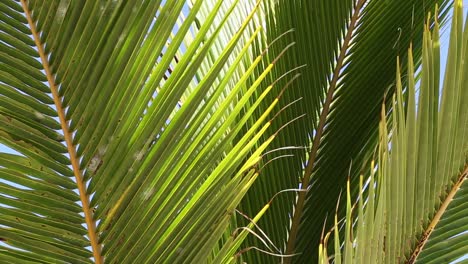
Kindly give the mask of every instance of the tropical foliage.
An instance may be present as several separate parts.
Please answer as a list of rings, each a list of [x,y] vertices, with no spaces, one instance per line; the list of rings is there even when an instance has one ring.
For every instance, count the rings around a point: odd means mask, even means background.
[[[335,261],[359,262],[446,261],[459,258],[467,248],[466,196],[463,183],[467,173],[468,97],[464,60],[468,33],[462,31],[461,0],[455,6],[449,59],[443,88],[439,97],[439,20],[423,25],[427,13],[438,5],[440,23],[445,23],[452,0],[331,0],[321,1],[299,0],[136,0],[132,1],[38,0],[4,0],[0,1],[0,231],[0,261],[10,263],[268,263],[286,262],[309,263]],[[339,195],[346,187],[348,177],[347,195]]]
[[[465,218],[467,209],[466,194],[466,180],[468,176],[468,109],[467,101],[468,91],[465,59],[468,54],[468,29],[462,30],[463,19],[461,2],[457,2],[453,16],[452,27],[447,65],[442,90],[439,90],[440,53],[439,28],[436,16],[433,33],[429,31],[430,19],[425,25],[422,55],[422,64],[418,98],[416,98],[415,73],[411,48],[408,53],[406,84],[408,98],[404,100],[402,80],[399,63],[397,63],[396,86],[396,93],[393,97],[392,113],[387,121],[387,112],[383,106],[380,127],[380,138],[376,162],[371,162],[369,177],[366,181],[368,191],[367,196],[363,196],[363,178],[361,176],[359,201],[355,208],[357,219],[353,232],[353,211],[348,191],[344,237],[342,254],[337,216],[335,214],[334,241],[335,263],[396,263],[404,260],[410,263],[451,263],[467,253],[468,222]],[[321,255],[320,263],[329,263],[327,250],[324,246],[320,251]],[[388,127],[391,127],[390,139]]]

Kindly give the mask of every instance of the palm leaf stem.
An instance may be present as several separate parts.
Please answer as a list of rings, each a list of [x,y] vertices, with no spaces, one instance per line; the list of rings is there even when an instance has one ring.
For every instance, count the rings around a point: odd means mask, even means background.
[[[431,223],[428,226],[422,234],[420,239],[407,263],[410,264],[414,264],[417,259],[424,246],[430,237],[432,232],[441,219],[450,203],[454,198],[460,188],[468,176],[468,163],[464,169],[462,173],[457,177],[457,181],[452,188],[432,219]]]
[[[79,161],[76,153],[76,149],[72,142],[72,135],[65,117],[65,112],[58,91],[54,76],[52,73],[44,48],[41,42],[40,37],[30,13],[26,0],[20,0],[27,20],[44,69],[51,91],[58,115],[60,124],[62,129],[70,159],[81,201],[87,227],[89,240],[91,245],[94,258],[96,264],[99,264],[103,262],[101,254],[101,246],[99,245],[96,230],[96,224],[93,218],[93,214],[89,204],[89,196],[86,191],[86,186],[82,180],[83,176],[79,167]]]
[[[313,141],[312,148],[309,154],[309,159],[302,178],[301,187],[307,189],[309,185],[320,143],[326,122],[327,117],[329,113],[330,107],[343,65],[352,39],[354,30],[357,24],[360,14],[361,9],[368,0],[359,0],[355,6],[353,14],[349,24],[347,33],[343,41],[337,62],[334,70],[333,75],[322,110],[320,115],[319,124]],[[299,192],[293,217],[285,254],[290,255],[294,253],[295,249],[295,243],[303,211],[305,199],[308,192]],[[288,258],[285,262],[290,263],[292,259]]]

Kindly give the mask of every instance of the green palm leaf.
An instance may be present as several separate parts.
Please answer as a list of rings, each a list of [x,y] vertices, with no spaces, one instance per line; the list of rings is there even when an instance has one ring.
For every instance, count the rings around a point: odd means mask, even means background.
[[[235,243],[226,243],[221,251],[218,244],[226,234],[230,235],[236,207],[258,176],[256,165],[262,153],[275,137],[274,133],[266,140],[259,139],[271,129],[271,117],[279,100],[265,99],[269,93],[280,88],[268,81],[269,88],[261,90],[253,102],[249,98],[262,87],[274,64],[266,68],[251,84],[252,74],[264,60],[263,54],[251,60],[252,43],[263,41],[255,2],[241,14],[239,2],[197,1],[188,9],[185,0],[163,1],[22,1],[4,0],[0,6],[0,143],[14,149],[14,153],[0,153],[0,259],[10,262],[71,263],[161,263],[205,262],[215,258],[231,259],[246,235],[239,236]],[[267,101],[269,106],[260,117],[252,119],[253,113]]]
[[[438,20],[444,23],[452,0],[351,0],[303,1],[197,0],[73,1],[4,0],[0,1],[0,146],[9,148],[0,155],[0,263],[225,263],[328,262],[332,250],[334,263],[417,262],[441,263],[456,260],[466,251],[465,188],[468,127],[465,61],[468,30],[463,33],[461,5],[456,4],[447,73],[439,93],[439,21],[422,23],[428,12],[440,5]],[[415,97],[418,80],[421,87]]]
[[[441,92],[439,89],[439,36],[437,20],[432,34],[429,29],[429,19],[424,29],[421,79],[418,98],[416,100],[415,74],[411,47],[409,51],[407,85],[409,99],[405,102],[402,93],[403,87],[399,64],[397,64],[396,94],[393,98],[391,121],[387,121],[385,107],[382,108],[378,162],[378,169],[372,164],[370,168],[369,192],[365,204],[361,195],[358,207],[358,217],[355,232],[347,228],[344,244],[344,250],[347,254],[342,260],[346,263],[450,263],[466,256],[467,245],[465,240],[468,229],[467,212],[466,180],[468,175],[468,114],[466,110],[467,92],[465,77],[466,67],[464,60],[467,55],[468,31],[467,26],[463,31],[462,1],[457,1],[455,5],[446,71]],[[321,248],[321,263],[326,263],[330,260],[328,254]],[[351,208],[347,207],[346,225],[352,224]],[[337,233],[334,240],[340,240]],[[337,246],[335,252],[342,250]],[[386,129],[389,124],[391,133]],[[377,177],[373,176],[377,169]],[[363,193],[362,182],[360,188]]]
[[[285,254],[299,253],[293,260],[303,263],[317,258],[317,248],[325,219],[327,230],[333,223],[332,215],[340,193],[345,187],[346,179],[351,166],[352,186],[357,186],[361,165],[371,158],[377,139],[379,108],[386,95],[392,93],[395,73],[394,65],[396,56],[407,58],[406,48],[412,40],[417,66],[420,61],[422,42],[422,21],[428,10],[432,10],[437,2],[441,8],[441,21],[445,19],[451,1],[269,1],[265,3],[267,30],[267,37],[270,41],[293,27],[294,32],[280,39],[283,46],[293,41],[297,44],[288,54],[288,59],[279,62],[276,76],[280,76],[284,71],[304,64],[301,75],[284,94],[283,106],[297,99],[302,99],[286,109],[279,118],[283,122],[306,113],[304,121],[290,124],[269,148],[274,149],[292,145],[296,150],[281,150],[278,155],[287,157],[273,161],[263,169],[263,176],[254,185],[239,209],[251,216],[256,214],[273,195],[282,190],[301,187],[309,191],[281,195],[279,205],[272,207],[259,222],[261,228]],[[249,262],[271,262],[279,260],[263,254],[246,254],[245,259]],[[249,237],[246,245],[261,245],[257,238]],[[272,48],[269,54],[278,54],[281,50]],[[352,196],[356,195],[359,188],[353,187]],[[340,216],[345,216],[341,210]],[[286,78],[283,83],[290,81]]]

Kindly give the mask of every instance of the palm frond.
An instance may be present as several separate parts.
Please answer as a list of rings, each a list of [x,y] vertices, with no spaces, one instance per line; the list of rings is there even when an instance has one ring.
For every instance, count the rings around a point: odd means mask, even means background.
[[[420,63],[421,56],[423,20],[427,11],[433,9],[437,2],[441,8],[440,20],[444,21],[451,1],[416,1],[266,1],[267,39],[271,40],[293,28],[293,33],[287,35],[280,40],[283,44],[295,42],[295,48],[288,54],[288,59],[279,62],[276,70],[290,69],[297,66],[306,65],[300,71],[301,75],[285,93],[285,103],[302,99],[288,109],[278,118],[283,121],[306,113],[306,121],[289,125],[271,146],[271,150],[285,146],[304,147],[306,150],[282,151],[277,155],[294,155],[270,163],[264,170],[264,175],[253,186],[240,208],[246,214],[255,215],[274,194],[281,190],[299,187],[310,191],[304,193],[283,195],[281,205],[272,208],[258,223],[285,254],[300,253],[293,259],[302,262],[317,258],[317,248],[325,218],[333,214],[339,193],[345,188],[346,178],[351,165],[352,196],[358,193],[357,183],[363,167],[355,164],[363,164],[370,159],[378,140],[379,107],[385,98],[389,104],[391,98],[384,95],[393,92],[395,71],[394,65],[396,56],[407,58],[406,48],[412,40],[416,66]],[[246,254],[249,262],[273,262],[272,257]],[[252,236],[246,246],[252,245],[261,246]],[[327,228],[333,225],[333,217],[328,217]],[[271,48],[269,54],[278,54],[279,48]]]
[[[266,96],[279,87],[267,81],[268,88],[260,91],[274,65],[270,64],[258,77],[252,74],[265,59],[264,53],[251,60],[253,43],[261,40],[262,29],[257,18],[258,3],[251,3],[247,12],[239,12],[239,1],[194,1],[190,8],[185,0],[163,1],[20,1],[6,0],[1,3],[0,26],[0,143],[16,150],[16,154],[0,153],[0,258],[7,260],[82,263],[114,263],[204,262],[211,259],[223,237],[233,231],[229,226],[234,219],[235,208],[258,176],[257,164],[262,154],[274,138],[276,131],[272,131],[268,139],[260,140],[263,135],[272,130],[271,124],[278,100],[270,100]],[[232,244],[226,244],[218,255],[222,259],[233,257],[243,239],[243,234]],[[261,103],[268,106],[258,118],[252,118]],[[254,101],[249,100],[253,93],[260,94]]]
[[[361,183],[360,190],[361,195],[357,208],[358,214],[356,224],[348,206],[346,220],[347,225],[355,224],[355,231],[347,228],[343,250],[350,253],[342,260],[346,263],[442,263],[450,263],[466,255],[466,243],[461,242],[466,235],[468,228],[465,191],[468,172],[468,152],[467,127],[468,113],[466,109],[467,92],[464,60],[467,56],[468,28],[463,31],[462,1],[457,1],[455,6],[446,72],[441,92],[439,89],[439,40],[438,23],[435,19],[433,32],[429,30],[430,20],[425,23],[423,39],[421,81],[417,100],[415,85],[415,71],[411,48],[409,49],[407,82],[408,100],[404,101],[402,80],[399,63],[397,62],[396,93],[393,97],[393,110],[388,121],[385,106],[381,110],[380,137],[378,156],[378,166],[371,165],[367,199],[362,197],[363,187]],[[321,263],[326,263],[331,259],[321,247]],[[340,247],[335,247],[336,252],[342,251]],[[340,227],[335,223],[335,230]],[[341,239],[336,234],[334,239]]]

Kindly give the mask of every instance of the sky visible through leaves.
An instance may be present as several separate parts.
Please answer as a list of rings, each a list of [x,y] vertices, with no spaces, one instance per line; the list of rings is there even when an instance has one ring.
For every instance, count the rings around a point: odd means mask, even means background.
[[[450,31],[450,21],[452,16],[450,11],[447,22],[441,29],[441,80],[443,80],[448,51]],[[1,143],[0,144],[0,153],[9,153],[18,155],[22,155],[21,154],[10,148]],[[468,6],[468,0],[464,0],[464,16],[466,20],[466,12],[468,11],[466,7]],[[457,263],[463,260],[468,259],[468,253],[465,257],[461,258],[456,261],[451,263]],[[189,10],[187,4],[182,11],[185,16]],[[181,51],[183,52],[186,50],[182,47]],[[0,182],[5,182],[5,180],[0,179]],[[405,34],[403,31],[401,34]],[[47,83],[44,84],[48,85]]]

